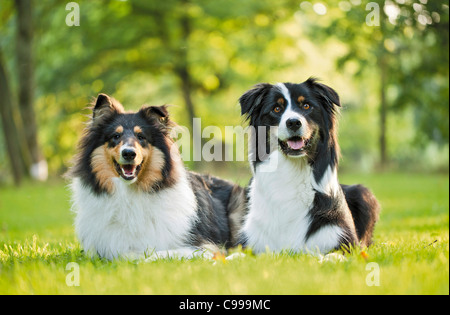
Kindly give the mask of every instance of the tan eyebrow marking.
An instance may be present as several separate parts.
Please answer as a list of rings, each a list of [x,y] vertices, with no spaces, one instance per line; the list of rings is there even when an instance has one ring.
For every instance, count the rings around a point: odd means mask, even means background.
[[[134,133],[137,134],[142,133],[142,129],[138,126],[135,126],[134,129]]]
[[[277,100],[277,104],[282,105],[286,104],[285,103],[285,102],[284,98],[280,98]]]
[[[303,96],[299,96],[298,98],[298,102],[301,103],[304,101],[305,101],[305,97]]]
[[[123,126],[122,127],[121,125],[117,127],[115,131],[118,133],[122,133],[124,129]]]

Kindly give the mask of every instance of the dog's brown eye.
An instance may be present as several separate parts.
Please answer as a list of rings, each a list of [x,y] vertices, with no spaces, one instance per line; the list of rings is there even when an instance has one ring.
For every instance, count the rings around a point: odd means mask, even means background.
[[[120,138],[120,134],[116,134],[118,133],[114,134],[112,138],[115,140],[118,140]]]
[[[303,108],[306,110],[310,109],[310,105],[309,104],[305,104],[304,103]]]
[[[282,112],[281,111],[281,107],[280,106],[276,106],[273,108],[273,112],[278,113]]]
[[[138,134],[137,137],[138,140],[141,141],[145,140],[145,138],[142,134]]]

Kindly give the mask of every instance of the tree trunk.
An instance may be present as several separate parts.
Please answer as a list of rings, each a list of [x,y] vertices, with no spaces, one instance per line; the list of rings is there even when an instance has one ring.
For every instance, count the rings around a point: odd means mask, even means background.
[[[17,12],[17,47],[17,65],[19,82],[18,101],[25,134],[26,142],[30,152],[32,162],[31,171],[31,175],[35,178],[41,180],[45,180],[47,176],[47,167],[39,147],[37,135],[37,127],[36,118],[33,105],[34,93],[34,79],[32,53],[33,32],[32,13],[32,0],[15,0]]]
[[[192,92],[194,88],[193,79],[189,69],[189,62],[188,58],[189,46],[189,39],[191,32],[191,23],[188,15],[185,13],[180,18],[181,35],[182,37],[180,41],[181,45],[177,50],[177,60],[175,68],[175,72],[180,81],[180,86],[182,93],[188,116],[189,124],[191,132],[193,148],[192,167],[195,168],[198,166],[198,160],[201,156],[202,138],[200,129],[194,126],[194,118],[196,118],[195,107],[192,98]],[[186,7],[190,0],[182,0],[182,5]]]
[[[187,111],[190,125],[191,125],[191,130],[193,130],[193,120],[196,116],[194,106],[192,99],[191,94],[193,87],[192,77],[190,73],[188,63],[189,39],[191,32],[191,27],[189,17],[186,13],[180,19],[181,32],[182,36],[181,41],[182,45],[178,51],[178,60],[176,72],[181,82],[181,88]],[[188,0],[183,0],[181,5],[185,6],[188,4]]]
[[[177,70],[177,74],[180,80],[180,84],[182,92],[182,95],[184,100],[188,115],[189,123],[191,127],[191,130],[193,130],[193,119],[196,117],[194,105],[192,100],[191,91],[192,90],[191,77],[186,64],[185,67],[183,67]]]
[[[8,157],[10,162],[10,167],[13,177],[15,185],[19,186],[26,171],[22,162],[21,155],[19,135],[16,125],[14,121],[12,97],[7,77],[6,71],[3,65],[3,60],[0,52],[0,113],[2,121],[3,132],[6,144]]]

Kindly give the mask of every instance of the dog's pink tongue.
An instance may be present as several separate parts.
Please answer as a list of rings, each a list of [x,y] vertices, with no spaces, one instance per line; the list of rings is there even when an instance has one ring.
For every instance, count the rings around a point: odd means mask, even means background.
[[[302,139],[300,140],[288,140],[287,143],[290,148],[294,150],[300,150],[304,145],[304,140]]]
[[[132,176],[134,173],[134,166],[132,165],[123,165],[122,168],[123,171],[126,176]]]

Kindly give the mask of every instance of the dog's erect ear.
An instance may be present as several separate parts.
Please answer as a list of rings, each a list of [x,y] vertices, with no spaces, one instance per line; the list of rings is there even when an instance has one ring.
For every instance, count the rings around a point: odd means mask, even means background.
[[[171,123],[169,119],[169,113],[166,105],[161,105],[163,106],[144,106],[141,108],[139,112],[146,118],[150,119],[154,119],[156,120],[165,126],[168,127]]]
[[[335,90],[328,86],[317,82],[317,79],[313,78],[309,78],[306,82],[309,86],[316,90],[320,97],[321,97],[326,100],[329,104],[331,106],[334,104],[338,106],[341,106],[339,96]]]
[[[250,118],[257,108],[258,109],[261,104],[264,97],[273,85],[265,83],[261,83],[254,86],[254,88],[248,91],[240,97],[239,101],[241,106],[241,115],[245,115]]]
[[[93,120],[94,122],[100,118],[102,116],[106,114],[115,112],[118,113],[123,113],[124,111],[123,106],[118,102],[112,98],[105,94],[101,93],[100,93],[97,98],[95,102],[95,104],[93,108]]]

